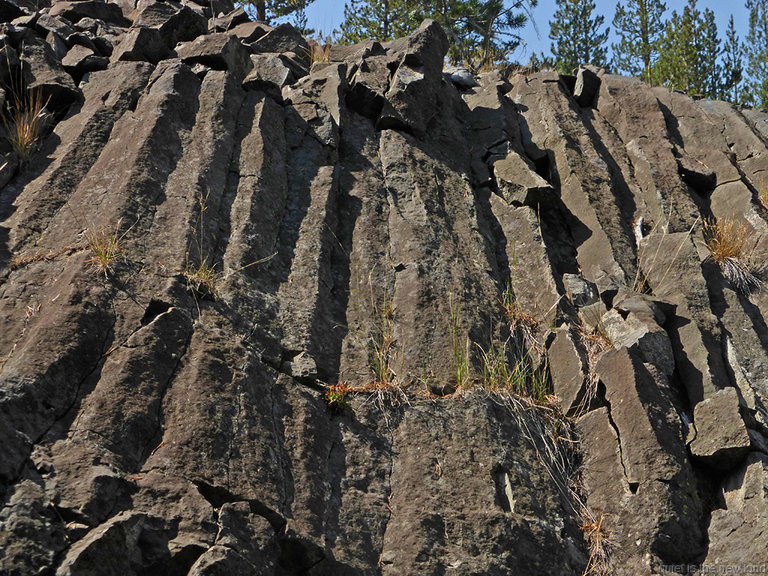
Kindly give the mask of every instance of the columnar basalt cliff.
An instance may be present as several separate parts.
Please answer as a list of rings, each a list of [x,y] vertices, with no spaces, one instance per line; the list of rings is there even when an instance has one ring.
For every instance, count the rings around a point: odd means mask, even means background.
[[[657,575],[768,567],[768,294],[760,290],[768,258],[768,114],[686,96],[585,67],[572,76],[513,69],[476,76],[443,66],[448,41],[437,23],[426,21],[410,38],[320,50],[287,25],[266,27],[229,2],[0,0],[0,94],[8,132],[37,99],[40,137],[31,147],[0,143],[0,573],[10,575],[412,575]]]

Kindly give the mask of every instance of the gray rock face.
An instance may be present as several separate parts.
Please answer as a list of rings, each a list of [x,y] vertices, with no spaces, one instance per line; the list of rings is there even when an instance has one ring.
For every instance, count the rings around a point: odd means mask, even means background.
[[[713,511],[710,526],[710,536],[712,540],[705,562],[710,565],[731,565],[736,570],[746,571],[768,563],[768,554],[762,542],[768,526],[766,519],[768,511],[768,460],[764,453],[752,452],[739,468],[726,478],[722,487],[724,501],[721,507]]]
[[[600,79],[597,73],[592,69],[585,67],[579,67],[576,74],[576,80],[574,90],[574,99],[582,108],[593,107],[595,100],[600,88]]]
[[[618,348],[626,347],[644,362],[655,366],[668,376],[672,375],[675,368],[674,354],[668,334],[654,321],[652,317],[639,315],[632,312],[625,313],[625,318],[620,311],[613,309],[602,316],[602,328],[613,347]]]
[[[26,87],[45,96],[40,138],[25,156],[0,139],[0,574],[164,574],[179,575],[583,575],[595,542],[608,552],[602,574],[668,576],[671,566],[744,567],[765,564],[768,373],[767,295],[736,292],[709,257],[700,226],[703,215],[735,219],[755,237],[755,261],[768,259],[766,212],[755,193],[765,173],[767,114],[699,100],[585,67],[568,79],[551,72],[477,75],[442,70],[448,38],[429,20],[406,39],[330,48],[327,61],[309,66],[308,43],[291,27],[250,22],[231,2],[55,2],[46,10],[27,0],[0,0],[6,34],[0,41],[0,105],[19,96],[11,82],[23,64]]]
[[[238,39],[225,33],[219,33],[202,36],[177,48],[176,53],[186,65],[201,64],[217,70],[227,70],[241,78],[245,77],[251,69],[251,63],[248,51]]]
[[[651,573],[647,561],[655,556],[671,564],[684,563],[684,558],[706,551],[701,501],[695,486],[694,474],[685,447],[680,420],[664,390],[666,378],[662,373],[647,369],[626,347],[605,352],[596,366],[597,373],[606,390],[605,397],[609,407],[600,415],[587,414],[579,422],[579,428],[587,444],[586,483],[590,498],[596,498],[609,519],[608,531],[616,536],[618,545],[627,552],[614,557],[614,569],[616,574]]]
[[[748,454],[751,442],[747,429],[740,415],[740,411],[738,394],[736,388],[727,388],[717,392],[714,396],[696,405],[694,412],[694,424],[696,428],[696,436],[690,444],[691,454],[713,467],[726,470],[732,468]]]
[[[263,34],[259,34],[257,38],[253,39],[251,46],[255,53],[278,53],[291,52],[299,56],[305,61],[309,62],[309,45],[297,30],[288,24],[283,24]]]
[[[170,52],[160,31],[153,28],[137,28],[130,31],[125,35],[112,53],[111,58],[112,61],[144,61],[156,64],[161,60],[169,56]]]
[[[588,361],[575,336],[568,330],[560,330],[548,350],[549,367],[553,385],[553,391],[560,399],[562,410],[566,413],[570,413],[582,407],[582,401],[585,393],[584,386],[588,365]]]

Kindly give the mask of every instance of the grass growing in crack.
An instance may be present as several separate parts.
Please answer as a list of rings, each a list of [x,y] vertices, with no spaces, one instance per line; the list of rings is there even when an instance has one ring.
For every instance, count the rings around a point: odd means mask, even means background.
[[[42,90],[38,88],[25,90],[21,87],[11,88],[12,95],[7,111],[0,112],[0,119],[5,130],[5,136],[22,165],[27,161],[29,157],[36,147],[42,134],[46,121],[45,108],[48,102],[44,97]]]
[[[12,257],[9,263],[10,270],[15,270],[36,262],[47,261],[52,261],[57,257],[63,254],[71,254],[75,249],[70,246],[56,250],[50,250],[47,252],[37,251],[31,254],[17,254]]]
[[[738,226],[734,217],[725,217],[717,220],[710,218],[704,220],[703,230],[704,242],[710,253],[709,258],[718,264],[723,275],[737,292],[747,296],[762,289],[762,281],[760,277],[764,271],[765,267],[757,266],[750,260],[759,237],[748,251],[747,246],[750,238],[750,227],[745,221]]]
[[[452,349],[454,358],[454,362],[457,386],[459,389],[466,388],[469,384],[469,338],[464,336],[461,327],[462,312],[461,311],[461,304],[455,296],[451,295],[449,301],[451,320],[450,328]]]
[[[480,353],[483,370],[482,383],[483,388],[493,393],[508,392],[520,397],[528,398],[535,403],[544,403],[549,393],[550,386],[547,378],[546,364],[542,369],[544,376],[542,377],[534,367],[532,361],[527,352],[518,355],[510,363],[508,346],[509,338],[504,344],[496,345],[491,342],[487,351],[478,346]]]
[[[729,259],[737,259],[745,257],[745,248],[749,234],[749,227],[745,221],[738,226],[733,217],[716,220],[710,217],[704,220],[703,229],[704,241],[714,260],[719,263],[725,262]]]
[[[198,218],[197,227],[193,228],[193,233],[197,254],[197,263],[193,264],[189,262],[189,252],[187,256],[187,262],[183,274],[187,282],[188,289],[198,296],[203,299],[215,300],[217,296],[219,283],[221,279],[221,273],[215,270],[217,265],[209,263],[208,256],[204,254],[204,217],[207,210],[207,196],[203,196],[202,191],[198,197]]]
[[[510,278],[499,300],[509,331],[509,337],[501,344],[491,341],[487,351],[478,345],[483,369],[482,387],[492,392],[508,392],[521,397],[529,399],[535,403],[546,403],[551,390],[548,367],[546,360],[546,348],[542,341],[542,324],[535,315],[525,312],[515,297]],[[559,303],[559,298],[544,316],[548,316]]]
[[[596,323],[594,328],[590,329],[581,324],[577,325],[575,330],[584,346],[587,358],[587,367],[588,371],[585,384],[585,393],[576,409],[576,414],[579,415],[587,412],[598,395],[598,385],[599,379],[596,370],[596,366],[601,356],[613,347],[613,343],[607,333],[601,319],[599,319]]]
[[[384,289],[382,297],[377,297],[374,287],[373,270],[368,276],[368,298],[358,300],[358,307],[363,313],[364,319],[356,332],[364,334],[368,365],[372,376],[371,380],[362,386],[353,387],[351,392],[368,394],[384,414],[387,406],[395,407],[408,403],[408,397],[405,391],[407,384],[402,382],[400,376],[403,372],[404,353],[396,348],[397,340],[394,334],[396,310],[388,294]],[[399,358],[400,366],[396,365]]]
[[[206,299],[215,300],[217,296],[218,285],[221,279],[221,273],[215,270],[215,265],[210,265],[205,257],[199,264],[187,267],[184,272],[184,276],[190,289],[201,298]]]
[[[370,301],[372,315],[368,332],[369,351],[368,355],[369,363],[374,375],[374,383],[380,386],[385,386],[393,382],[396,378],[396,374],[391,365],[393,350],[396,340],[393,334],[394,328],[394,319],[395,311],[391,301],[385,292],[382,302],[378,303],[374,295],[371,279],[369,277]]]
[[[560,296],[542,315],[535,304],[533,313],[525,311],[515,297],[509,280],[499,300],[505,317],[510,326],[510,332],[520,347],[530,349],[539,354],[543,353],[545,348],[542,342],[543,319],[549,318],[550,322],[546,329],[553,332],[556,328],[556,314],[551,314],[555,310],[564,296]]]
[[[108,227],[103,227],[95,232],[88,227],[85,232],[85,237],[88,248],[92,255],[86,262],[93,264],[98,273],[103,273],[107,277],[112,270],[114,265],[120,261],[127,261],[127,255],[121,244],[123,238],[126,232],[121,235],[119,231],[121,221],[119,221],[114,228]]]
[[[594,513],[583,505],[580,514],[582,521],[581,529],[588,547],[589,556],[587,565],[584,572],[584,576],[609,576],[608,561],[611,549],[613,545],[610,534],[604,524],[606,518],[600,513]]]
[[[587,496],[579,476],[577,448],[578,440],[573,429],[572,421],[563,414],[556,399],[550,396],[540,403],[533,402],[530,398],[520,397],[510,393],[495,393],[490,396],[497,403],[506,407],[510,416],[536,455],[537,460],[545,467],[554,485],[580,522],[580,526],[589,557],[582,576],[606,576],[610,574],[608,563],[614,545],[606,525],[606,517],[602,514],[592,511],[586,503]]]
[[[487,351],[482,349],[479,345],[483,371],[482,378],[482,387],[491,392],[506,391],[517,393],[520,388],[520,375],[514,368],[510,369],[507,359],[506,343],[499,346],[491,342]]]

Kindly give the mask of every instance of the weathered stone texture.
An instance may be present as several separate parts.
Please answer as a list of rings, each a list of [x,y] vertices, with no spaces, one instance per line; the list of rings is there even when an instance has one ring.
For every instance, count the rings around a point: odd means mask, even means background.
[[[26,159],[0,144],[0,575],[381,575],[398,574],[581,575],[588,563],[585,518],[600,519],[611,541],[607,574],[667,575],[669,565],[744,566],[765,564],[768,433],[768,294],[732,285],[704,246],[702,218],[734,218],[753,237],[752,271],[768,257],[768,221],[758,193],[768,177],[767,114],[699,100],[585,67],[572,75],[442,70],[449,41],[436,23],[428,20],[406,39],[330,48],[326,62],[310,63],[309,44],[292,26],[255,23],[231,2],[61,1],[0,0],[0,106],[12,101],[17,75],[47,102],[40,140]],[[489,372],[492,348],[510,369],[527,375],[512,386],[539,386],[537,403],[499,391]],[[344,405],[329,406],[323,395],[339,383],[353,388]]]

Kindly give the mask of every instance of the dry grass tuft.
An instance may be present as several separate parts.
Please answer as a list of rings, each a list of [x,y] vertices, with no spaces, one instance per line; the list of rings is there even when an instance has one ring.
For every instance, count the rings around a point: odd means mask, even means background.
[[[95,232],[89,229],[85,230],[85,235],[87,246],[93,256],[85,262],[93,264],[98,273],[104,273],[106,279],[112,270],[114,264],[121,260],[127,260],[126,254],[121,246],[123,235],[119,234],[120,220],[113,230],[107,227],[105,227]]]
[[[481,384],[484,389],[492,393],[510,393],[522,399],[526,399],[538,405],[547,405],[550,389],[546,364],[542,371],[543,375],[535,369],[533,360],[525,349],[511,354],[507,347],[511,339],[498,347],[491,343],[487,351],[479,347],[483,371]]]
[[[17,254],[12,257],[9,263],[10,270],[16,270],[32,263],[44,261],[52,261],[57,257],[63,254],[73,253],[74,249],[70,247],[66,247],[58,250],[50,250],[47,252],[37,251],[31,254]]]
[[[30,155],[36,147],[43,130],[45,122],[45,108],[48,102],[40,89],[30,89],[21,94],[21,90],[13,92],[12,101],[8,111],[0,113],[0,118],[5,129],[6,137],[14,152],[22,163],[26,162]]]
[[[323,45],[313,41],[309,43],[309,54],[310,66],[317,62],[330,62],[330,57],[331,43],[329,42]]]
[[[397,340],[394,336],[394,329],[395,309],[385,290],[381,299],[377,298],[374,293],[374,282],[371,274],[368,281],[369,287],[369,317],[367,323],[368,361],[374,377],[373,385],[380,388],[385,388],[397,381],[397,374],[393,368],[392,363],[396,354],[395,345]]]
[[[710,253],[710,258],[718,264],[724,276],[736,291],[746,296],[760,291],[762,287],[761,276],[765,267],[757,266],[751,262],[751,256],[757,241],[747,250],[751,230],[749,225],[744,221],[738,226],[734,217],[726,217],[718,220],[709,218],[704,220],[703,230],[704,242]]]
[[[382,412],[388,407],[396,408],[405,404],[410,404],[406,390],[410,384],[401,384],[395,379],[388,382],[375,381],[359,387],[352,387],[352,392],[367,394],[369,397]]]
[[[557,308],[560,298],[545,312],[541,314],[535,304],[533,312],[525,311],[515,298],[511,286],[511,282],[508,282],[500,300],[504,316],[510,325],[510,333],[520,349],[526,348],[539,355],[543,354],[546,348],[542,340],[542,332],[554,330],[556,317],[550,314]],[[544,319],[551,318],[549,327],[544,327]]]
[[[215,265],[209,265],[206,257],[200,264],[195,266],[189,267],[183,273],[187,281],[188,287],[202,299],[216,300],[218,292],[218,286],[221,279],[221,273],[215,270]]]
[[[738,259],[743,257],[749,233],[749,226],[745,221],[740,225],[736,224],[735,219],[731,217],[717,220],[710,218],[705,219],[703,223],[703,232],[705,244],[715,261],[721,264],[729,259]]]
[[[576,332],[584,346],[586,352],[588,371],[586,381],[586,388],[585,393],[576,410],[576,414],[582,414],[586,412],[597,397],[599,379],[595,370],[596,365],[603,353],[613,348],[613,344],[600,320],[594,329],[590,330],[581,324],[576,327]]]
[[[605,525],[605,518],[601,513],[594,514],[585,507],[583,507],[581,513],[583,520],[581,527],[585,540],[588,546],[589,557],[587,565],[584,572],[584,576],[609,576],[608,562],[610,551],[613,545],[610,535]]]

